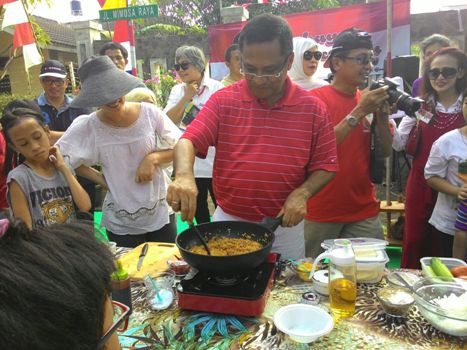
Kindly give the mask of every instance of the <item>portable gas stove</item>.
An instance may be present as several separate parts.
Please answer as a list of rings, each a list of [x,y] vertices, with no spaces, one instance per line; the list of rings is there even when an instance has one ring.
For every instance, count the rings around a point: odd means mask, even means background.
[[[276,253],[270,253],[266,261],[254,269],[239,273],[223,274],[200,271],[191,279],[182,280],[177,289],[179,307],[183,309],[243,316],[258,316],[263,312],[271,289],[275,278],[276,268],[280,255]]]

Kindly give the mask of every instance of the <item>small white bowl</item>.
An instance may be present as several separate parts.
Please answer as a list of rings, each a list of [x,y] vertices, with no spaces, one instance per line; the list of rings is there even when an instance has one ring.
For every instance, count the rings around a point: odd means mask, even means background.
[[[279,330],[289,335],[292,340],[301,343],[309,343],[314,341],[318,338],[329,333],[333,329],[334,325],[333,319],[327,312],[320,308],[315,306],[304,304],[292,304],[280,308],[274,315],[274,324]]]

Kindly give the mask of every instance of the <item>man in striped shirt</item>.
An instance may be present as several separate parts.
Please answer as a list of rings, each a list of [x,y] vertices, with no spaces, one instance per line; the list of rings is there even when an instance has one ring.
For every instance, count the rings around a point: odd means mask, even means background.
[[[287,75],[293,61],[292,34],[287,22],[279,17],[271,15],[263,15],[253,18],[240,33],[239,44],[242,55],[242,68],[245,79],[215,93],[187,129],[175,149],[176,178],[169,188],[167,198],[168,202],[176,211],[180,210],[184,220],[192,221],[195,211],[197,190],[193,175],[193,164],[195,156],[205,157],[209,146],[216,146],[213,176],[213,185],[218,204],[213,220],[242,220],[258,222],[264,218],[283,215],[282,226],[276,230],[273,251],[278,251],[285,258],[297,259],[304,257],[303,218],[306,213],[307,200],[318,192],[331,180],[338,169],[335,138],[324,104],[291,82]]]

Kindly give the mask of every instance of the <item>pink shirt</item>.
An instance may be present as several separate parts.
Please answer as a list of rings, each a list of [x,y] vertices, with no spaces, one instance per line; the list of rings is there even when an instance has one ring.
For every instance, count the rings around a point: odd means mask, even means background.
[[[299,88],[287,78],[284,96],[271,108],[253,96],[244,80],[216,92],[206,104],[182,136],[192,141],[198,152],[198,157],[204,157],[209,146],[216,146],[216,157],[214,162],[213,185],[218,205],[227,213],[251,221],[259,221],[266,216],[276,216],[290,193],[304,182],[313,171],[320,169],[334,172],[338,170],[335,135],[329,121],[325,106],[321,101]]]

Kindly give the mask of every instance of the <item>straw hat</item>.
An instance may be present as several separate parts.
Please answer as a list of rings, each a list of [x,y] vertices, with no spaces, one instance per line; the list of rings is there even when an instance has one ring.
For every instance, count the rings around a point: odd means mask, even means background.
[[[83,62],[82,66],[77,70],[81,81],[81,87],[80,92],[76,98],[71,102],[71,107],[80,108],[99,107],[112,102],[122,97],[135,88],[141,85],[141,81],[133,76],[117,68],[108,56],[91,56]]]

